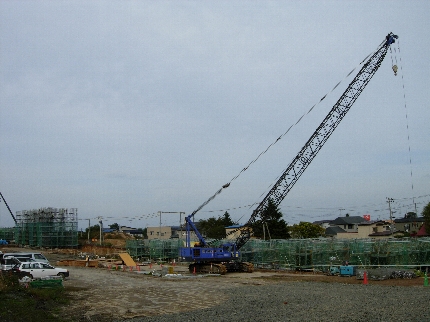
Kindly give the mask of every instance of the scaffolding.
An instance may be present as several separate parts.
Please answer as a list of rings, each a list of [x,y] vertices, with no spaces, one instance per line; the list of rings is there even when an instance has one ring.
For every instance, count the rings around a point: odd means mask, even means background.
[[[430,264],[430,238],[410,238],[412,239],[388,240],[356,239],[322,239],[314,240],[310,239],[288,240],[273,240],[269,241],[253,240],[249,241],[241,250],[242,260],[252,262],[256,267],[279,268],[288,268],[319,269],[325,271],[332,265],[338,265],[347,262],[351,265],[364,266],[362,267],[383,266],[418,266]]]
[[[128,253],[131,257],[135,259],[139,259],[143,258],[144,259],[149,259],[150,257],[149,253],[150,254],[149,250],[150,248],[149,244],[149,240],[142,240],[138,239],[140,240],[126,240],[126,249]]]
[[[77,208],[55,208],[49,207],[44,208],[20,211],[17,212],[17,224],[14,231],[15,243],[22,245],[27,245],[31,247],[60,248],[73,248],[78,246],[78,221]]]
[[[272,240],[268,241],[255,239],[249,240],[240,250],[242,261],[252,262],[257,268],[294,269],[315,269],[327,271],[331,265],[340,265],[347,262],[351,265],[367,267],[396,266],[400,267],[423,266],[430,266],[430,238],[405,238],[401,239],[378,240],[370,239],[306,239]],[[159,261],[165,261],[179,258],[179,248],[184,246],[181,240],[169,239],[171,240],[137,240],[127,241],[126,248],[130,255],[135,258],[144,258]]]
[[[160,261],[168,261],[179,258],[179,251],[180,247],[184,246],[184,242],[180,239],[176,239],[160,240],[155,239],[153,240],[126,240],[126,249],[130,256],[136,259],[139,258],[144,258],[149,260]]]
[[[13,241],[14,239],[14,229],[13,227],[11,228],[0,228],[0,240],[5,240],[9,243]]]

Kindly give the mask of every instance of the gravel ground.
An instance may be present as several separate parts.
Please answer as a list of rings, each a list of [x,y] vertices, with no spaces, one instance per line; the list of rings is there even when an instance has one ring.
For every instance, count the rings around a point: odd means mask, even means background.
[[[179,313],[126,320],[130,322],[143,322],[206,321],[210,320],[219,321],[355,321],[403,321],[430,321],[430,287],[408,287],[328,283],[314,282],[283,282],[271,285],[255,285],[236,287],[224,293],[226,301],[210,308]]]
[[[142,266],[140,271],[125,269],[77,267],[68,267],[71,276],[62,283],[71,301],[59,314],[65,321],[94,322],[119,322],[208,321],[213,320],[217,322],[228,321],[312,321],[377,321],[398,322],[430,321],[430,287],[423,287],[424,278],[375,281],[369,280],[369,285],[363,285],[363,281],[352,277],[341,277],[299,272],[256,271],[252,274],[240,273],[232,273],[222,276],[195,276],[188,274],[186,267],[177,266],[173,269],[182,277],[157,277],[146,274],[150,272],[162,273],[161,265]],[[64,255],[47,253],[47,257],[54,264],[56,260],[64,259]]]
[[[169,277],[154,277],[136,272],[70,267],[71,277],[64,282],[65,288],[70,291],[77,288],[72,294],[74,299],[62,316],[73,317],[73,321],[112,321],[145,322],[206,321],[210,320],[221,321],[363,321],[430,321],[430,287],[423,287],[423,278],[376,281],[369,281],[369,285],[363,285],[363,281],[352,277],[338,277],[309,274],[289,274],[278,272],[231,273],[224,276],[201,277],[197,276]]]

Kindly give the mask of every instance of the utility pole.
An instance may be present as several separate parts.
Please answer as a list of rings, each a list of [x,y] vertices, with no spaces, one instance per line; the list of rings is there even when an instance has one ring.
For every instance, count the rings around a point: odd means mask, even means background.
[[[182,230],[182,214],[186,215],[185,214],[185,212],[179,212],[180,218],[179,222],[180,230],[181,235],[180,233],[180,238],[181,240],[183,235]]]
[[[90,219],[88,219],[89,224],[88,229],[88,244],[90,244]]]
[[[387,197],[387,202],[389,206],[390,220],[390,224],[391,234],[393,234],[393,219],[392,214],[391,203],[394,202],[394,199],[390,198]]]
[[[181,237],[179,238],[182,238],[182,228],[181,224],[182,218],[182,214],[185,214],[185,212],[172,212],[158,211],[159,216],[160,216],[159,228],[160,240],[161,238],[161,214],[179,214],[180,217],[179,224],[181,232]]]
[[[159,211],[158,210],[159,218],[159,237],[158,235],[159,239],[161,239],[161,213],[163,212]]]
[[[100,245],[102,245],[102,237],[103,239],[102,230],[102,223],[103,225],[102,221],[102,217],[100,216],[97,218],[99,219],[100,229]]]

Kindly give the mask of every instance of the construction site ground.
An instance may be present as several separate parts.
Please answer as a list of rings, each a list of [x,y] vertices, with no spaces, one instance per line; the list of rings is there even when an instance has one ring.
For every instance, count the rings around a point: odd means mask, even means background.
[[[83,267],[67,266],[71,274],[63,283],[65,289],[71,300],[61,313],[62,317],[71,321],[116,321],[136,317],[147,317],[165,314],[182,312],[207,308],[220,304],[228,298],[219,295],[228,293],[229,289],[236,288],[246,285],[267,285],[293,282],[297,281],[351,284],[363,284],[363,280],[359,280],[355,277],[328,276],[320,273],[278,270],[257,270],[252,273],[229,273],[225,275],[198,275],[190,274],[186,266],[149,264],[136,267],[117,265],[113,262],[105,262],[97,267]],[[423,287],[423,277],[413,279],[390,279],[379,281],[369,281],[369,284],[389,286]],[[43,252],[54,266],[60,260],[70,259],[70,255],[64,253]],[[166,272],[174,273],[165,275]]]

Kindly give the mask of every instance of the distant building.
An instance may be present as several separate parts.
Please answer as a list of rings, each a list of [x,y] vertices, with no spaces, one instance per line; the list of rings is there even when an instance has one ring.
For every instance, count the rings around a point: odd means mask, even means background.
[[[389,221],[379,220],[381,221],[365,221],[357,225],[357,232],[338,232],[335,237],[339,239],[351,239],[372,238],[377,239],[394,237],[395,235],[402,234],[395,231],[394,228]]]
[[[152,240],[156,239],[165,240],[177,238],[180,239],[185,239],[186,237],[186,231],[183,227],[177,226],[156,226],[152,227],[147,227],[147,232],[148,240]],[[194,232],[191,232],[191,236],[189,237],[193,240],[197,238]]]
[[[128,232],[133,230],[137,230],[137,228],[133,228],[125,226],[120,226],[119,228],[119,232],[127,233]]]
[[[364,222],[368,222],[363,217],[359,216],[346,216],[344,217],[337,217],[335,220],[331,221],[330,226],[336,226],[340,228],[341,228],[347,232],[357,232],[358,230],[358,224],[360,224]]]
[[[420,229],[424,223],[424,217],[410,218],[408,218],[404,218],[394,219],[395,230],[400,232],[404,232],[412,234],[417,233]]]
[[[319,220],[321,221],[317,221],[313,222],[313,224],[321,226],[321,227],[326,229],[326,228],[330,227],[330,223],[331,225],[332,220]]]
[[[328,237],[337,237],[337,234],[340,233],[346,233],[346,231],[341,228],[337,226],[330,226],[326,228],[325,232],[325,236]]]
[[[124,226],[120,226],[119,231],[120,232],[126,234],[140,236],[142,236],[142,230],[140,229]]]

